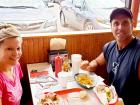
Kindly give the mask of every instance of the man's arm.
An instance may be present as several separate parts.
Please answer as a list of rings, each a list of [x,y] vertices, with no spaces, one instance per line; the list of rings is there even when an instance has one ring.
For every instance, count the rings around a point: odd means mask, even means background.
[[[105,66],[106,64],[105,58],[103,53],[102,53],[94,60],[96,60],[99,66]]]
[[[98,66],[105,66],[106,64],[106,63],[103,52],[96,58],[96,59],[91,61],[89,64],[89,65],[91,69],[90,71],[95,71]]]

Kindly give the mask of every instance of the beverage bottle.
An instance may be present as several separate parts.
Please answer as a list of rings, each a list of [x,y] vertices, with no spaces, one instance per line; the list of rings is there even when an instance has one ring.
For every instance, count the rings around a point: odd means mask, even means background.
[[[58,73],[62,71],[62,57],[58,54],[55,58],[55,76],[58,77]]]
[[[68,57],[68,55],[65,55],[63,59],[63,64],[62,68],[63,66],[63,71],[68,72],[70,69],[70,61]]]

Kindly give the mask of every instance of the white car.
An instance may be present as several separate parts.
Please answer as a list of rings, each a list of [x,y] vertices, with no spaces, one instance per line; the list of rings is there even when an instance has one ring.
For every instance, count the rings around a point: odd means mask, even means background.
[[[124,7],[125,5],[125,3],[119,0],[65,0],[60,3],[61,10],[60,11],[60,22],[62,26],[70,26],[76,29],[81,30],[90,30],[105,29],[109,29],[110,27],[109,16],[113,9],[115,9],[117,7]]]
[[[52,13],[50,9],[46,6],[42,0],[0,0],[0,24],[3,23],[7,23],[15,25],[21,33],[25,33],[48,32],[57,32],[57,20],[55,14]]]

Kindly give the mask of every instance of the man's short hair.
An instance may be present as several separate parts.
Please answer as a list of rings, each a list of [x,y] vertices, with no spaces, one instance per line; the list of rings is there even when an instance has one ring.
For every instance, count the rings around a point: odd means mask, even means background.
[[[113,10],[110,16],[110,21],[111,23],[113,19],[117,16],[122,15],[126,16],[132,20],[133,18],[132,12],[127,8],[123,7],[124,8],[117,8]]]

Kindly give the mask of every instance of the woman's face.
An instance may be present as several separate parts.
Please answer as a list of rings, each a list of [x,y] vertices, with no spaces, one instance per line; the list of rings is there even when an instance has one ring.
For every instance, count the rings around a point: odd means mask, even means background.
[[[117,16],[113,19],[111,23],[111,27],[113,35],[117,41],[122,41],[126,40],[130,37],[132,36],[132,32],[133,28],[132,21],[130,20],[131,19],[124,15],[120,15],[118,16]]]
[[[18,63],[19,60],[22,54],[22,50],[21,47],[22,43],[22,39],[19,37],[15,37],[17,38],[9,38],[4,40],[2,44],[1,42],[0,49],[0,63],[7,65],[13,66]]]

